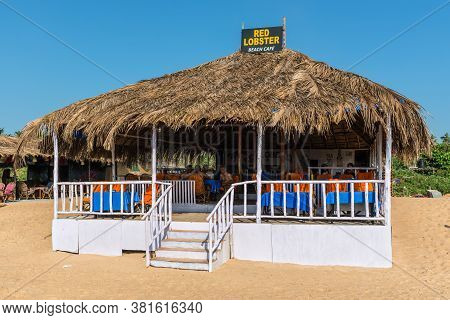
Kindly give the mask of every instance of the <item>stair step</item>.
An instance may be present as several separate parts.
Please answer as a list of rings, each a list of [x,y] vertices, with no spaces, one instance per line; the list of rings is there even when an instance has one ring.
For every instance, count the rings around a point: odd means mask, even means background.
[[[206,249],[207,247],[207,241],[205,240],[196,239],[170,238],[169,238],[162,240],[161,247],[170,248],[181,248],[200,249]]]
[[[206,249],[182,248],[181,248],[160,247],[155,253],[156,257],[173,258],[177,258],[198,259],[207,259],[208,257],[208,253]],[[216,253],[214,253],[213,258],[217,257],[216,256]]]
[[[154,267],[168,268],[181,269],[196,270],[203,271],[208,271],[208,261],[205,259],[190,259],[182,258],[184,259],[178,258],[166,258],[158,257],[150,260],[150,265]]]
[[[209,233],[205,231],[185,230],[169,230],[168,235],[169,238],[176,239],[194,239],[205,240],[209,237],[208,236]]]

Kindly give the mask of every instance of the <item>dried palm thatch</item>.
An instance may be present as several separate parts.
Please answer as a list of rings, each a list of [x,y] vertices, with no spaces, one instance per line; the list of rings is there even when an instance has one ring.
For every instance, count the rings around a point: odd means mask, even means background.
[[[0,135],[0,158],[7,158],[16,159],[18,165],[23,164],[23,160],[27,157],[34,157],[38,156],[47,157],[48,155],[43,154],[39,149],[38,145],[39,141],[35,139],[26,144],[21,148],[19,148],[20,138],[14,136]]]
[[[394,150],[405,158],[417,157],[420,152],[428,152],[431,143],[430,134],[421,115],[421,107],[416,103],[394,91],[355,74],[333,68],[324,63],[314,61],[304,54],[287,49],[277,53],[253,54],[236,53],[196,67],[153,79],[141,81],[95,97],[81,100],[30,123],[23,131],[24,139],[53,130],[59,133],[61,152],[66,155],[95,154],[99,157],[105,156],[105,151],[110,150],[116,135],[147,128],[154,124],[163,124],[173,129],[226,122],[254,125],[260,122],[266,127],[273,127],[287,132],[301,134],[329,134],[332,125],[344,122],[350,126],[358,120],[367,134],[373,136],[379,123],[384,127],[386,117],[391,115],[394,140]],[[82,132],[85,138],[82,148],[74,138],[74,132]]]

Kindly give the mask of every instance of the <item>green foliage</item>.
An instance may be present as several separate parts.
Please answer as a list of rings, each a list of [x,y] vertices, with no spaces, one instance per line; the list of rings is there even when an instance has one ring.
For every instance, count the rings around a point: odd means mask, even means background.
[[[432,152],[431,157],[429,157],[425,158],[426,162],[427,165],[433,168],[445,170],[450,170],[450,141],[448,141],[448,135],[447,137],[443,137],[443,142],[434,146]]]
[[[429,189],[437,190],[444,194],[450,193],[450,176],[434,174],[429,175],[416,172],[412,170],[406,169],[401,169],[399,170],[393,170],[393,178],[394,178],[392,186],[393,194],[396,196],[405,196],[426,195]]]
[[[398,170],[403,170],[408,168],[401,160],[394,156],[392,159],[392,169],[394,172]]]
[[[16,173],[17,175],[17,181],[26,181],[27,179],[27,167],[23,167],[25,168],[21,168],[17,169]]]
[[[448,134],[445,134],[441,139],[440,144],[436,141],[430,156],[423,156],[422,158],[425,164],[425,168],[420,171],[415,171],[407,167],[398,159],[394,157],[393,160],[393,194],[396,196],[403,196],[426,195],[428,189],[437,190],[444,194],[450,193],[450,138]]]
[[[27,167],[23,167],[16,170],[17,177],[17,181],[26,181],[27,179]],[[3,170],[6,168],[0,168],[0,181],[1,183],[1,178],[3,174]],[[13,175],[12,168],[10,168],[11,170],[11,178]]]

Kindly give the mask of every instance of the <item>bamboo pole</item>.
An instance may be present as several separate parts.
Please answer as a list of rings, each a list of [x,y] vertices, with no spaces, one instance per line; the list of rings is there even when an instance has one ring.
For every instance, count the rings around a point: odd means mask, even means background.
[[[156,125],[153,125],[152,130],[152,204],[154,204],[156,199],[156,174],[157,169],[156,162],[157,152],[156,154],[157,148],[157,129]]]
[[[386,124],[386,146],[385,172],[384,195],[384,210],[386,225],[391,226],[391,159],[392,139],[391,120],[391,116],[388,114]]]
[[[262,171],[262,148],[263,130],[262,123],[260,122],[257,127],[257,172],[256,176],[257,180],[257,190],[256,194],[257,198],[256,205],[256,211],[257,223],[261,223],[261,197],[262,185],[261,181]]]
[[[240,124],[238,127],[238,152],[237,156],[238,174],[241,178],[242,172],[242,127]]]
[[[281,134],[280,139],[280,166],[281,180],[283,180],[285,179],[286,169],[286,163],[285,144],[285,138],[284,134]]]
[[[115,149],[115,138],[112,139],[114,139],[111,148],[111,164],[112,176],[112,180],[115,181],[117,180],[116,173],[116,166]]]
[[[59,171],[59,157],[58,142],[58,138],[56,132],[53,132],[53,147],[54,151],[53,160],[54,164],[53,173],[53,181],[54,203],[54,219],[57,219],[58,215],[58,193]]]
[[[381,180],[383,175],[382,158],[382,153],[383,155],[382,148],[383,136],[382,127],[380,123],[378,127],[377,138],[377,161],[378,175],[378,179]]]

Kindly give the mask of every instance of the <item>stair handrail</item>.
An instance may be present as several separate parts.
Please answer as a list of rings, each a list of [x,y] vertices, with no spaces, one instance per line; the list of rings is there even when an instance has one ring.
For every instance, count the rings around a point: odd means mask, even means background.
[[[157,183],[163,186],[163,190],[159,198],[154,203],[148,211],[142,216],[141,220],[145,220],[145,233],[146,265],[149,266],[150,264],[150,247],[154,242],[170,225],[172,221],[172,189],[173,187],[170,183],[158,182]],[[155,234],[153,234],[153,230],[156,230]],[[154,226],[154,221],[156,223]],[[150,237],[150,232],[152,234]]]
[[[213,255],[215,251],[219,248],[225,236],[232,226],[233,222],[233,212],[234,198],[235,186],[238,184],[232,184],[230,188],[227,191],[222,197],[211,212],[206,219],[209,225],[208,244],[208,271],[211,272],[212,268]]]

